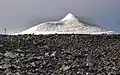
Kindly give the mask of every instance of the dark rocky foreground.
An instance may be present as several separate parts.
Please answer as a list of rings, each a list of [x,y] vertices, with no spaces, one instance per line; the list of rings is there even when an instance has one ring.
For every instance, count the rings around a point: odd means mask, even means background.
[[[0,75],[120,75],[120,35],[74,35],[60,35],[54,34],[56,35],[38,35],[40,36],[34,35],[28,35],[10,36],[0,35]]]

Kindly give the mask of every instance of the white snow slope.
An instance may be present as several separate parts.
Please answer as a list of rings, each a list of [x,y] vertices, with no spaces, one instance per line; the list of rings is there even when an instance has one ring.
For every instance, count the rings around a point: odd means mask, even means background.
[[[26,30],[19,33],[16,33],[12,35],[25,34],[37,34],[35,35],[44,34],[111,34],[115,33],[112,31],[108,31],[99,27],[100,26],[94,25],[89,23],[84,20],[80,20],[80,18],[76,17],[70,13],[66,15],[62,20],[58,21],[51,22],[47,22],[37,25]]]

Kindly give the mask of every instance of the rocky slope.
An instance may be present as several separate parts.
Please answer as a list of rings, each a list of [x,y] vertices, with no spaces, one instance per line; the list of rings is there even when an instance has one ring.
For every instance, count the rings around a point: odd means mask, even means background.
[[[0,35],[0,75],[120,75],[120,35],[73,35],[75,34],[69,35],[60,35],[54,34],[56,35],[26,35],[10,36]]]

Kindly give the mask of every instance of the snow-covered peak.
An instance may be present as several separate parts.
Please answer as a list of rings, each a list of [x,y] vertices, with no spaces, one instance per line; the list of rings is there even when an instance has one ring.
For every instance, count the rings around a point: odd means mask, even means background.
[[[92,24],[84,20],[80,20],[82,19],[78,17],[73,15],[74,14],[68,13],[62,20],[58,21],[48,22],[42,23],[33,27],[30,28],[26,30],[19,33],[14,34],[16,35],[21,34],[56,34],[54,33],[61,34],[74,34],[72,33],[77,34],[101,34],[105,33],[106,34],[110,34],[114,32],[108,31],[106,30],[101,28],[96,25],[92,25]]]
[[[61,21],[68,21],[77,20],[77,19],[72,13],[68,13]]]
[[[61,20],[59,20],[63,22],[67,25],[75,26],[79,26],[78,25],[82,27],[84,25],[80,23],[80,22],[73,14],[69,13]]]

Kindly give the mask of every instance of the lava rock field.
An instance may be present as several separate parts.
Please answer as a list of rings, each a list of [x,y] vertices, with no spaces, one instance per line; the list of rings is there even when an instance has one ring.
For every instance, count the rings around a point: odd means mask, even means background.
[[[100,35],[89,35],[69,34],[67,35],[63,34],[57,35],[59,34],[56,34],[52,35],[0,35],[0,75],[120,75],[120,35],[108,35],[104,34]]]

